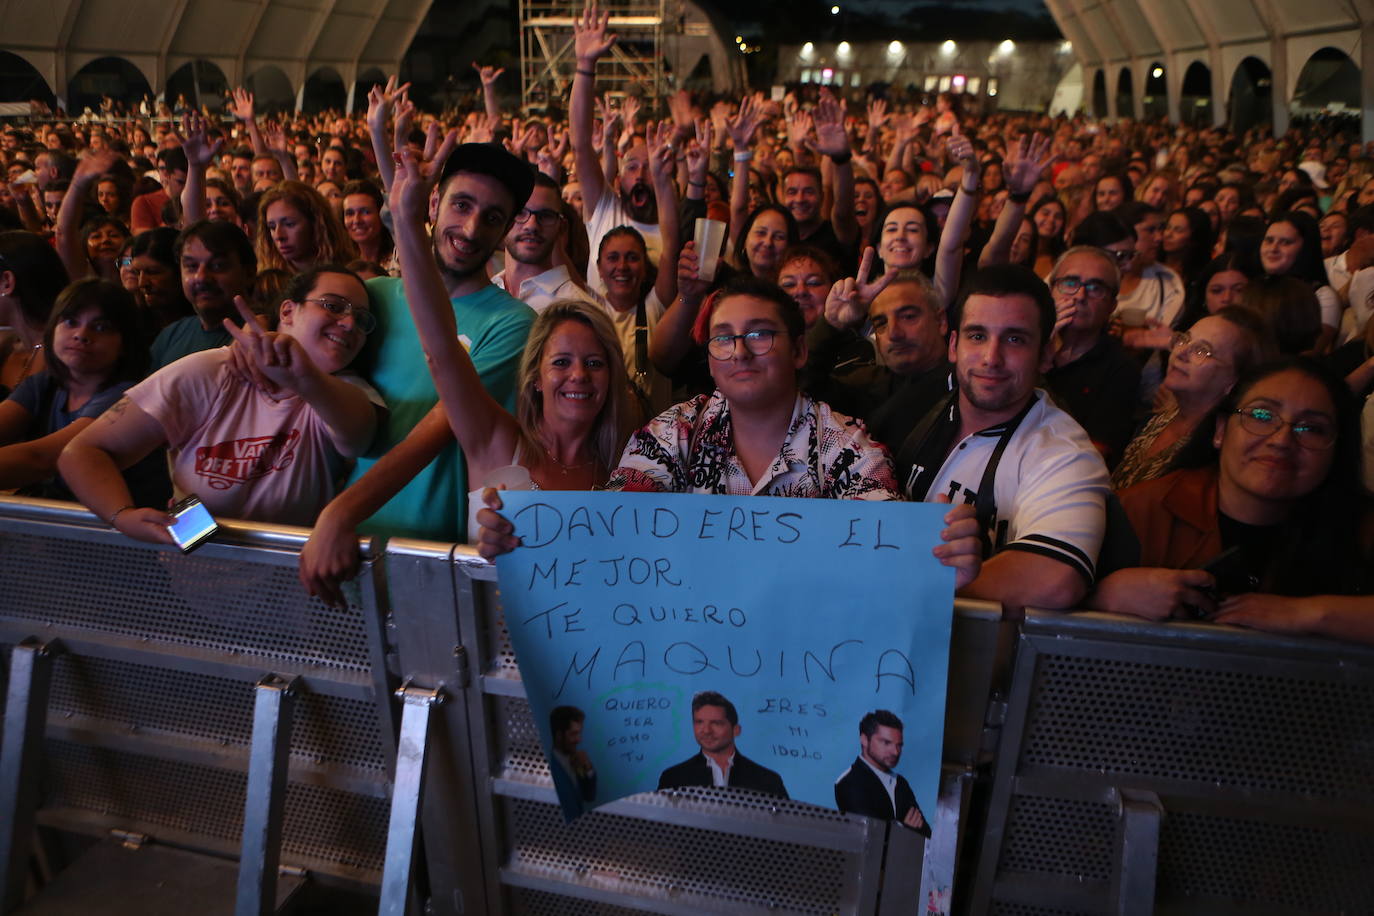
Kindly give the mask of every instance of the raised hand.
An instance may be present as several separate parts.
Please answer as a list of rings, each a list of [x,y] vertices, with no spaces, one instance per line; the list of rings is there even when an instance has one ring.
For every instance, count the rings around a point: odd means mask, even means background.
[[[208,139],[206,119],[198,113],[188,111],[182,115],[181,124],[180,144],[190,165],[208,168],[225,144],[222,137],[211,143]]]
[[[566,154],[570,144],[570,137],[569,132],[566,128],[559,126],[550,129],[549,134],[551,145],[549,149],[549,154],[557,163],[561,164]]]
[[[891,267],[882,275],[871,281],[865,280],[871,272],[876,255],[874,250],[870,245],[864,251],[857,277],[846,278],[834,284],[828,294],[824,308],[824,316],[828,323],[837,328],[851,328],[860,325],[867,316],[871,302],[896,277],[897,269]]]
[[[786,123],[789,139],[789,144],[795,149],[806,148],[809,142],[813,124],[812,115],[798,107],[786,116]]]
[[[447,158],[457,144],[456,130],[450,129],[441,139],[438,124],[432,123],[427,134],[425,149],[418,154],[410,147],[398,149],[394,155],[395,173],[389,197],[390,206],[398,221],[404,219],[423,224],[427,213],[430,196]]]
[[[237,87],[232,92],[232,101],[229,107],[235,118],[250,123],[254,118],[254,95],[244,87]]]
[[[1053,164],[1058,157],[1050,152],[1051,142],[1050,137],[1040,134],[1024,135],[1016,142],[1008,145],[1007,153],[1003,161],[1004,182],[1010,194],[1027,194],[1031,192],[1045,170]]]
[[[761,106],[753,96],[746,95],[742,100],[735,116],[726,119],[725,128],[732,142],[735,152],[743,152],[749,149],[753,137],[763,117]]]
[[[678,259],[678,288],[681,299],[688,305],[697,305],[702,301],[711,285],[711,281],[700,278],[700,256],[695,247],[695,241],[687,241],[683,246]]]
[[[397,85],[397,75],[388,76],[386,86],[374,85],[369,92],[366,120],[370,130],[375,134],[379,134],[385,130],[387,120],[393,108],[399,100],[404,98],[411,83]]]
[[[706,118],[699,118],[696,122],[696,142],[687,144],[685,151],[689,175],[700,181],[708,169],[713,132],[712,123]]]
[[[609,12],[604,13],[600,12],[595,0],[589,1],[581,16],[574,17],[574,46],[576,63],[579,69],[588,69],[613,46],[616,40],[616,35],[608,32]]]
[[[484,89],[494,84],[504,72],[504,68],[499,68],[487,65],[482,65],[473,60],[472,67],[479,73],[479,78]]]
[[[627,95],[622,102],[621,113],[627,135],[633,135],[636,128],[638,115],[641,109],[641,101],[638,96]]]
[[[72,181],[77,183],[93,180],[110,171],[120,160],[120,156],[109,148],[101,150],[87,150],[81,157],[77,164]],[[12,193],[14,188],[21,188],[25,194],[28,189],[23,185],[11,185]]]
[[[264,143],[269,150],[275,153],[287,154],[289,150],[287,136],[281,124],[269,124],[263,132]]]
[[[648,163],[651,177],[656,185],[665,180],[672,180],[674,162],[673,141],[675,127],[670,120],[666,119],[646,130],[646,142],[648,149]]]
[[[494,138],[494,126],[489,116],[484,113],[478,113],[466,138],[466,142],[483,143],[490,143]]]
[[[813,111],[812,116],[816,138],[810,145],[815,153],[832,157],[842,157],[851,151],[850,141],[845,126],[845,104],[827,90],[822,90],[819,101]]]
[[[234,339],[241,353],[256,369],[258,373],[279,389],[298,391],[320,372],[298,341],[290,335],[282,332],[268,332],[260,327],[243,297],[237,295],[234,300],[236,307],[245,320],[242,328],[226,317],[222,324]]]
[[[710,109],[709,116],[713,127],[719,136],[725,131],[730,112],[730,104],[724,100],[718,100]]]
[[[679,90],[669,96],[668,103],[669,111],[677,132],[679,139],[684,138],[691,133],[694,119],[692,109],[691,98],[688,92],[684,90]]]
[[[889,118],[887,101],[880,99],[874,99],[869,102],[867,109],[868,125],[870,131],[877,131],[886,124]]]

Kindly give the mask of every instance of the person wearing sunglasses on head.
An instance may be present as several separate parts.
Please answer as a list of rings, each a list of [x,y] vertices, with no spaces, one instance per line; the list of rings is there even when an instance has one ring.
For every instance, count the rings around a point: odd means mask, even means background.
[[[1140,564],[1105,576],[1087,602],[1089,607],[1150,618],[1194,617],[1288,633],[1313,633],[1374,643],[1374,600],[1368,596],[1369,554],[1360,538],[1362,494],[1359,484],[1359,437],[1355,402],[1341,379],[1311,359],[1290,358],[1259,367],[1240,380],[1204,424],[1210,435],[1197,438],[1172,474],[1126,488],[1119,497],[1141,544]]]
[[[130,537],[154,543],[172,543],[166,527],[173,521],[161,508],[136,506],[119,472],[162,445],[168,449],[176,498],[197,494],[213,516],[308,526],[337,492],[352,459],[369,448],[385,405],[380,396],[357,375],[345,372],[375,325],[367,289],[357,276],[341,267],[317,267],[295,277],[287,288],[275,333],[261,330],[241,298],[235,302],[245,322],[241,328],[227,319],[222,324],[235,340],[235,346],[194,353],[162,369],[137,385],[67,446],[58,467],[76,497],[101,518]]]

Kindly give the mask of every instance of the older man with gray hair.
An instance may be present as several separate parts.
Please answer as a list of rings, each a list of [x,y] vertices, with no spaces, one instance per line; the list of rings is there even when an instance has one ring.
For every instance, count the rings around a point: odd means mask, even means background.
[[[1051,367],[1045,374],[1046,385],[1057,404],[1079,422],[1111,468],[1119,459],[1135,428],[1134,409],[1140,384],[1141,367],[1126,351],[1119,340],[1107,331],[1120,285],[1120,272],[1113,258],[1103,249],[1087,245],[1071,248],[1061,256],[1051,272],[1049,283],[1057,311],[1058,344]]]

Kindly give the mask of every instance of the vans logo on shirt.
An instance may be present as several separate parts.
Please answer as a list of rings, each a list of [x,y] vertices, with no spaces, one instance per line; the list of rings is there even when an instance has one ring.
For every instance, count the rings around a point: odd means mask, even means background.
[[[269,437],[254,437],[221,442],[213,445],[196,448],[195,470],[213,489],[224,490],[236,484],[263,477],[274,471],[286,469],[294,460],[296,447],[300,439],[300,430],[290,429]]]

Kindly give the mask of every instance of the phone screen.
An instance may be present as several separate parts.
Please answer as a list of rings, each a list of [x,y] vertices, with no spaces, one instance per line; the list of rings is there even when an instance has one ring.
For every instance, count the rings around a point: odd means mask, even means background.
[[[217,530],[217,524],[203,504],[196,497],[189,497],[173,507],[171,514],[175,517],[176,521],[169,529],[173,539],[183,552],[188,552],[198,546]]]

